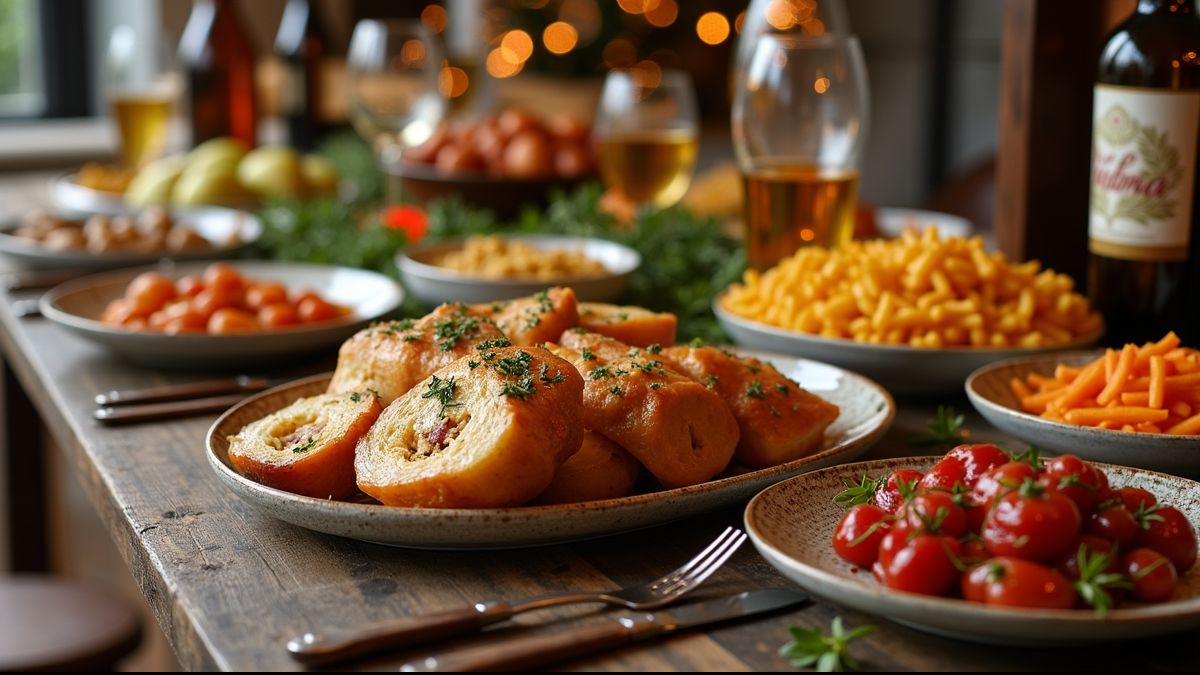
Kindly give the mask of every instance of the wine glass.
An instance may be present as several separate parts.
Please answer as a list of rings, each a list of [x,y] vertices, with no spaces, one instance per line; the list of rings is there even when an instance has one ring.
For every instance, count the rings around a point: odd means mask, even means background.
[[[129,25],[117,25],[110,35],[101,74],[104,92],[117,128],[122,166],[133,171],[161,155],[166,146],[173,106],[180,90],[178,78],[170,58],[171,51],[159,38],[157,32],[139,32]]]
[[[598,164],[603,183],[633,204],[665,208],[678,202],[687,190],[695,164],[698,147],[698,119],[695,95],[689,75],[682,71],[642,67],[629,70],[614,70],[607,74],[593,131],[599,148]]]
[[[446,100],[439,91],[437,79],[443,60],[441,47],[431,32],[418,21],[366,19],[358,22],[353,32],[348,52],[347,75],[351,122],[358,133],[374,147],[380,166],[386,177],[386,197],[389,204],[400,203],[402,158],[403,150],[422,144],[432,136],[446,113]]]
[[[765,269],[805,245],[838,246],[852,238],[859,180],[859,162],[866,138],[868,111],[867,79],[859,41],[855,37],[778,35],[762,35],[745,71],[738,77],[732,112],[732,129],[737,160],[743,176],[747,260],[752,267]]]

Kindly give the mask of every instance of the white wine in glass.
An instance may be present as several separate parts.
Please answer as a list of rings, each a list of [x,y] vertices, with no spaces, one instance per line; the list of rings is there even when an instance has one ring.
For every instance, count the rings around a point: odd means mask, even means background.
[[[103,72],[104,89],[118,133],[122,165],[130,169],[136,169],[161,155],[166,145],[173,109],[179,92],[178,80],[171,69],[166,49],[156,38],[139,35],[131,26],[121,25],[114,28],[110,36]]]
[[[634,204],[664,208],[679,202],[690,184],[698,150],[697,118],[695,100],[690,78],[681,71],[657,71],[612,71],[607,76],[596,121],[599,170],[604,184]]]

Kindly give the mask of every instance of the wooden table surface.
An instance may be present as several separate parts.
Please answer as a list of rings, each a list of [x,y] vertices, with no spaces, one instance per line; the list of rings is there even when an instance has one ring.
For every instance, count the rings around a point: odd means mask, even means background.
[[[511,551],[443,552],[396,549],[320,534],[280,522],[252,510],[218,482],[205,461],[204,434],[215,416],[111,429],[91,421],[92,397],[102,390],[188,380],[197,375],[163,374],[125,364],[94,345],[40,318],[15,318],[11,302],[35,296],[17,293],[0,300],[0,353],[73,465],[185,669],[293,670],[298,667],[284,652],[283,641],[297,633],[329,626],[352,627],[402,615],[454,607],[482,599],[512,599],[559,591],[613,589],[652,578],[676,566],[728,525],[741,525],[741,506],[648,530],[581,543]],[[842,615],[850,626],[875,622],[880,630],[855,645],[852,652],[867,669],[923,670],[1058,669],[1193,669],[1200,665],[1195,646],[1200,630],[1170,638],[1062,649],[1017,649],[978,645],[930,635],[818,600],[806,608],[642,644],[593,658],[563,664],[563,668],[597,670],[776,670],[789,667],[777,654],[792,625],[827,628],[833,616]],[[698,594],[715,594],[770,587],[792,587],[747,544]],[[901,401],[896,426],[866,457],[871,458],[915,454],[905,440],[931,417],[937,401]],[[563,619],[596,620],[598,615],[578,608],[525,615],[511,631],[561,629]],[[412,651],[358,664],[363,669],[390,669],[422,652]],[[975,415],[968,418],[976,440],[1002,440]],[[954,400],[960,410],[970,409],[965,400]],[[22,418],[11,425],[33,425]]]

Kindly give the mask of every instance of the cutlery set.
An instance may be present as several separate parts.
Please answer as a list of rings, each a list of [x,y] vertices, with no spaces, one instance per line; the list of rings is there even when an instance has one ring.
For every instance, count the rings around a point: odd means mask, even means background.
[[[235,377],[126,390],[115,390],[99,394],[93,399],[98,407],[93,414],[95,420],[112,425],[154,421],[222,411],[239,402],[248,395],[276,385],[283,381],[259,376],[240,375]]]
[[[322,666],[378,652],[420,645],[477,632],[524,612],[575,603],[602,603],[643,612],[584,624],[556,632],[521,635],[498,644],[486,644],[437,654],[405,664],[400,670],[407,672],[528,669],[673,632],[793,606],[808,601],[806,594],[788,590],[760,590],[710,599],[664,611],[646,612],[668,606],[699,586],[718,570],[747,539],[740,529],[729,527],[702,551],[680,567],[652,581],[610,592],[559,594],[517,602],[483,601],[462,609],[397,619],[362,629],[306,633],[289,640],[286,647],[293,657],[308,666]]]

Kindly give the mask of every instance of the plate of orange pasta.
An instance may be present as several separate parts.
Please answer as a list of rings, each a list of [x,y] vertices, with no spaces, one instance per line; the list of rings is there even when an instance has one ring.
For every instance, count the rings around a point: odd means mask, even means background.
[[[999,429],[1047,449],[1074,453],[1086,458],[1176,473],[1200,474],[1200,349],[1187,347],[1173,331],[1157,341],[1106,349],[1010,360],[984,367],[967,378],[966,394],[979,412]]]

